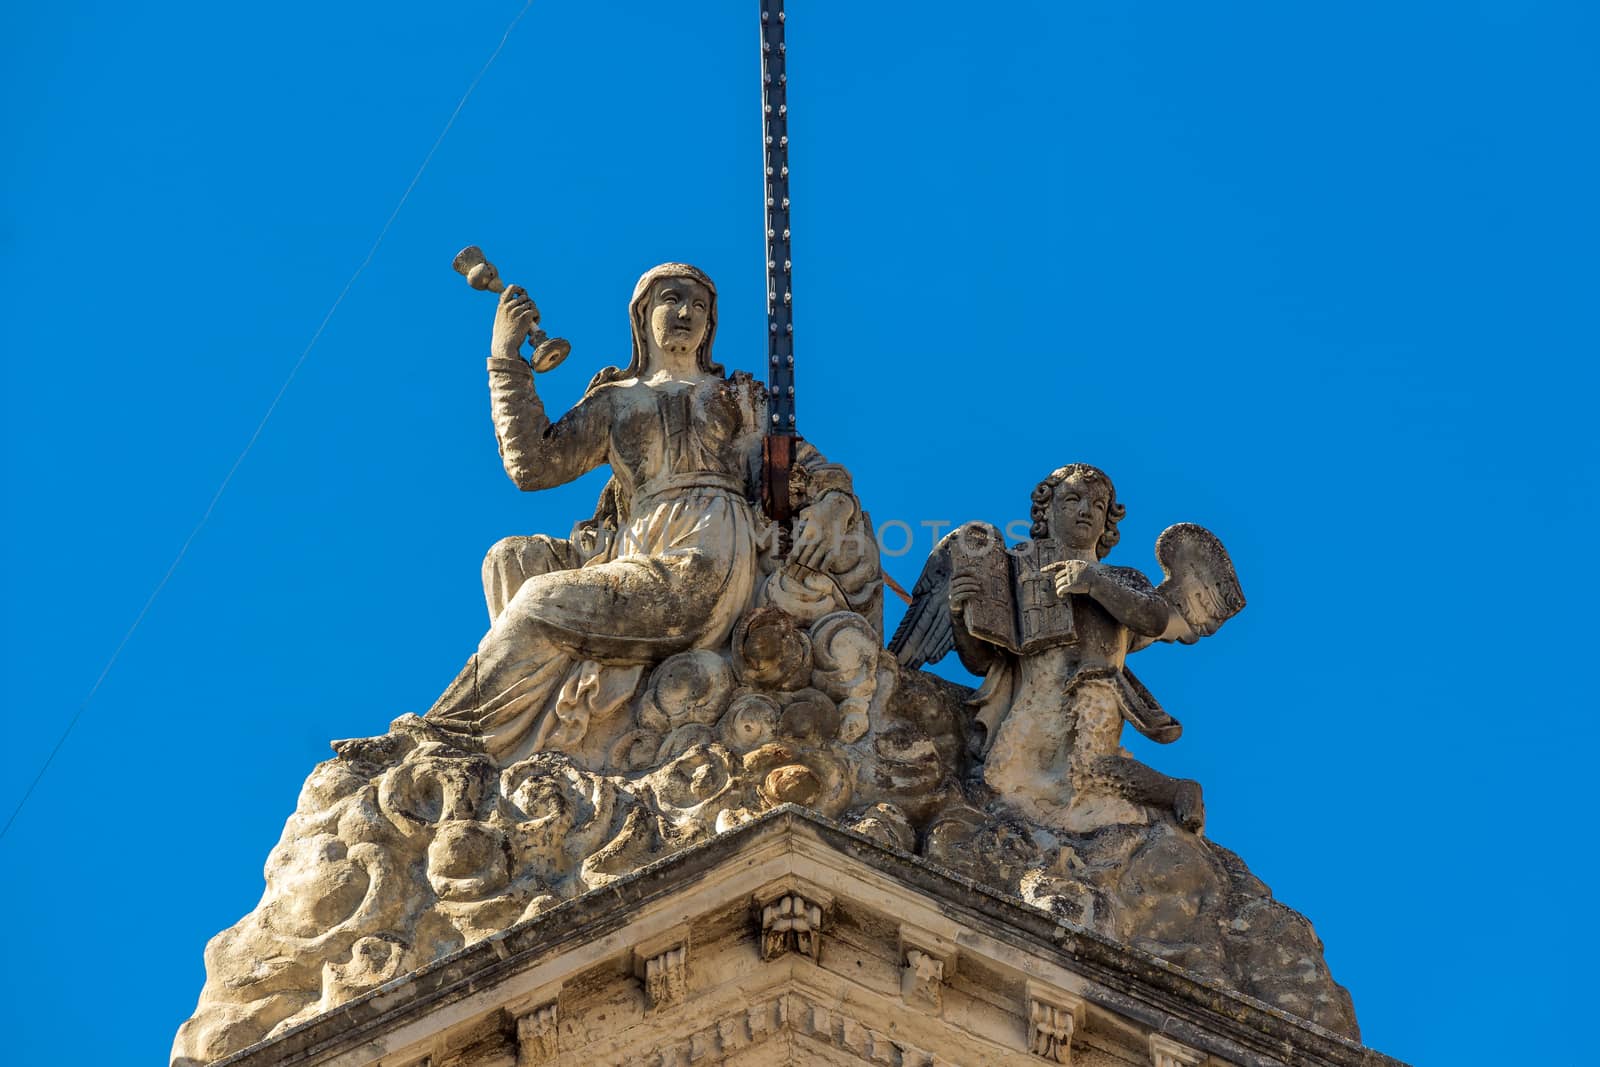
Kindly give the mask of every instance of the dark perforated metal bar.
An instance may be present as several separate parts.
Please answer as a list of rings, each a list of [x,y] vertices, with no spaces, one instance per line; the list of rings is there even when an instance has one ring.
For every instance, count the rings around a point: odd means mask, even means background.
[[[788,435],[796,434],[790,235],[785,24],[783,0],[761,0],[762,92],[766,210],[766,236],[769,342],[768,346],[769,434]]]

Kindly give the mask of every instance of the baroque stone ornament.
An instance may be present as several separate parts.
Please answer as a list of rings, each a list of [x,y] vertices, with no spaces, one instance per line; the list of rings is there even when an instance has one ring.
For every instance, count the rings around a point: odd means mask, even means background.
[[[567,900],[622,883],[650,864],[743,827],[778,805],[799,805],[888,850],[966,877],[1074,927],[1130,945],[1346,1036],[1358,1032],[1347,993],[1330,978],[1316,936],[1229,852],[1204,839],[1200,786],[1157,773],[1120,751],[1122,722],[1161,742],[1176,739],[1180,728],[1126,668],[1126,655],[1159,640],[1193,643],[1244,606],[1230,560],[1215,537],[1197,526],[1173,526],[1156,543],[1165,582],[1102,563],[1123,512],[1106,475],[1082,464],[1056,470],[1033,494],[1034,540],[1007,548],[998,528],[970,523],[943,540],[925,568],[904,623],[884,648],[881,569],[872,529],[847,470],[796,437],[786,472],[793,521],[786,531],[764,511],[768,398],[762,385],[713,361],[717,289],[697,268],[669,263],[643,275],[627,308],[634,342],[627,366],[601,369],[570,412],[549,418],[520,345],[537,333],[538,310],[519,286],[501,289],[488,365],[492,417],[506,474],[524,491],[559,486],[604,465],[612,474],[594,513],[564,538],[520,534],[493,545],[481,568],[490,629],[426,715],[401,714],[382,735],[333,742],[336,757],[313,768],[268,863],[261,903],[206,946],[207,981],[172,1050],[174,1067],[198,1067],[295,1028],[442,958],[536,920]],[[817,966],[827,895],[807,882],[755,901],[760,957]],[[897,966],[902,1003],[936,1013],[958,968],[953,944],[905,935]],[[699,968],[683,938],[636,949],[633,973],[650,1012],[676,1011]],[[1030,1008],[1030,1043],[1038,1056],[1066,1063],[1074,1031],[1064,993]],[[515,1022],[520,1063],[556,1056],[557,1012],[548,999]],[[976,692],[917,669],[953,650],[984,682]]]

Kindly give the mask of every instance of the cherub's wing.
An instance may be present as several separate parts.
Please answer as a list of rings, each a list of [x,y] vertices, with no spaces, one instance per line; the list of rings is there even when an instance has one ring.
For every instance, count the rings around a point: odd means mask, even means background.
[[[1157,639],[1191,644],[1213,633],[1243,608],[1246,602],[1231,559],[1218,538],[1203,527],[1190,523],[1180,523],[1167,528],[1157,539],[1155,552],[1165,576],[1157,591],[1173,608],[1168,630]]]
[[[929,557],[912,591],[912,602],[889,642],[888,648],[903,666],[914,669],[926,663],[936,662],[953,650],[955,644],[954,625],[950,603],[949,588],[953,569],[952,546],[961,529],[959,528],[940,540]],[[1003,535],[991,527],[999,545],[1004,545]]]
[[[912,591],[912,601],[887,647],[903,666],[913,669],[941,659],[954,648],[953,621],[950,608],[949,587],[952,570],[950,547],[951,534],[939,541],[926,563]]]

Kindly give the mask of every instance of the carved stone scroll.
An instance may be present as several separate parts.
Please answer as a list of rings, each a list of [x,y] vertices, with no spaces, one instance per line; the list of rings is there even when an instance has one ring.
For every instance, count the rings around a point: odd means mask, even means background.
[[[1179,1043],[1161,1034],[1151,1034],[1149,1041],[1149,1050],[1152,1067],[1198,1067],[1208,1059],[1207,1054]]]
[[[925,930],[902,924],[899,932],[901,963],[901,994],[907,1004],[935,1014],[941,1010],[943,985],[953,976],[957,948],[951,941]]]
[[[683,1001],[687,988],[686,975],[687,951],[684,946],[679,946],[645,960],[645,990],[651,1009],[657,1009],[672,1006]]]
[[[517,1019],[517,1067],[534,1067],[554,1059],[558,1051],[558,1004],[554,1000],[537,1007]]]
[[[690,944],[688,927],[679,926],[636,946],[633,951],[635,976],[642,981],[648,1010],[660,1010],[672,1007],[682,1002],[687,994],[687,966]]]
[[[942,1005],[942,988],[944,977],[944,961],[915,948],[907,948],[905,952],[902,966],[901,989],[903,999],[909,1004],[937,1014]]]
[[[820,952],[820,938],[824,914],[829,901],[809,898],[794,891],[787,891],[773,896],[757,897],[761,926],[761,952],[763,960],[772,960],[792,950],[816,962]]]
[[[1071,1047],[1073,1038],[1080,1026],[1086,1013],[1086,1004],[1082,999],[1071,994],[1036,982],[1029,982],[1027,986],[1029,1033],[1029,1052],[1051,1062],[1066,1065],[1071,1063]]]

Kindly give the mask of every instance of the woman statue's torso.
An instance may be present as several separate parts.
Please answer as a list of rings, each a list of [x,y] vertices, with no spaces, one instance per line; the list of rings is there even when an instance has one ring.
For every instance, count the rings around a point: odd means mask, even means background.
[[[635,499],[670,486],[691,484],[697,475],[709,475],[705,481],[745,493],[757,387],[745,377],[721,379],[708,377],[695,381],[647,382],[632,378],[602,387],[610,415],[609,465],[629,496]]]

